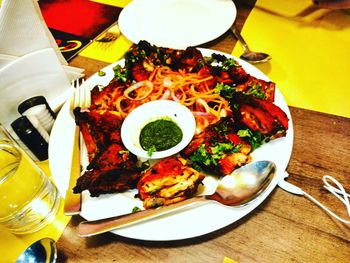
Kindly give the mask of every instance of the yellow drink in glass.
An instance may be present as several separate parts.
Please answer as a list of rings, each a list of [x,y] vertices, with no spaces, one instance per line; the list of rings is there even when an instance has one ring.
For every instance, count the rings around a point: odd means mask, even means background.
[[[60,197],[56,188],[49,179],[35,164],[31,159],[12,144],[7,141],[0,141],[0,224],[2,224],[16,234],[25,234],[37,231],[52,221],[59,207]]]

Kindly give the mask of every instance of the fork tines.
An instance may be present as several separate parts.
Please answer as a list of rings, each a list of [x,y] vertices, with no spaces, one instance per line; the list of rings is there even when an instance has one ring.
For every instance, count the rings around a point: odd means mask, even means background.
[[[77,80],[72,81],[72,88],[71,105],[70,103],[71,109],[78,107],[80,107],[83,111],[83,109],[87,109],[89,108],[91,104],[91,100],[90,87],[85,82],[83,78],[80,83],[80,79],[75,79]]]

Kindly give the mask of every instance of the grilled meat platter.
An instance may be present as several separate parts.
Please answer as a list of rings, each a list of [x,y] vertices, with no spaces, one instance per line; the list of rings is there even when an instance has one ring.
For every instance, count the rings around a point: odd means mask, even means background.
[[[80,127],[87,150],[89,163],[74,188],[75,194],[87,190],[94,197],[108,193],[118,193],[131,189],[137,189],[138,193],[135,198],[141,198],[145,210],[182,201],[195,195],[207,174],[221,177],[252,161],[251,153],[262,145],[286,135],[288,128],[288,116],[274,103],[275,95],[275,83],[257,78],[247,73],[239,63],[233,58],[214,53],[208,57],[204,57],[200,50],[192,47],[182,50],[156,47],[144,41],[133,45],[125,55],[124,65],[118,64],[114,67],[114,77],[106,87],[96,86],[91,91],[92,102],[88,111],[81,111],[78,107],[74,111],[76,124]],[[192,140],[185,149],[173,156],[150,163],[148,160],[142,160],[130,152],[123,144],[120,133],[123,121],[133,109],[147,102],[160,99],[175,101],[189,108],[196,119],[196,131]]]

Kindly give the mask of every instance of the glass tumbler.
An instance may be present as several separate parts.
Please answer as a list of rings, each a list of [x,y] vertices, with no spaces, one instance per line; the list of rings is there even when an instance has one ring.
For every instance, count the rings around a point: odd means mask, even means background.
[[[50,180],[36,165],[27,155],[10,141],[0,137],[0,223],[15,234],[26,234],[38,231],[53,220],[59,208],[61,198],[57,189]]]

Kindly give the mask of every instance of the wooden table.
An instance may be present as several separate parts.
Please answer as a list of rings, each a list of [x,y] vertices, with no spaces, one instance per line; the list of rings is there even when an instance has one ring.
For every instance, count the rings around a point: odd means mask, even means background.
[[[350,262],[350,227],[333,219],[306,198],[290,194],[277,187],[271,195],[255,210],[247,216],[235,223],[217,231],[200,237],[180,241],[160,242],[152,242],[127,239],[110,233],[88,238],[78,238],[76,227],[83,219],[78,216],[74,216],[58,242],[58,262],[218,262],[222,262],[225,256],[240,262]],[[288,181],[300,187],[339,214],[346,218],[346,214],[342,205],[339,201],[322,187],[322,176],[328,174],[340,181],[349,192],[350,186],[350,119],[296,108],[290,107],[294,128],[294,139],[293,152],[287,170],[290,175]],[[203,46],[225,52],[230,53],[236,41],[229,32],[216,40]],[[84,68],[88,76],[104,67],[105,63],[84,58],[78,56],[69,64]],[[237,28],[241,28],[255,1],[245,1],[241,3],[235,2],[238,7]]]

